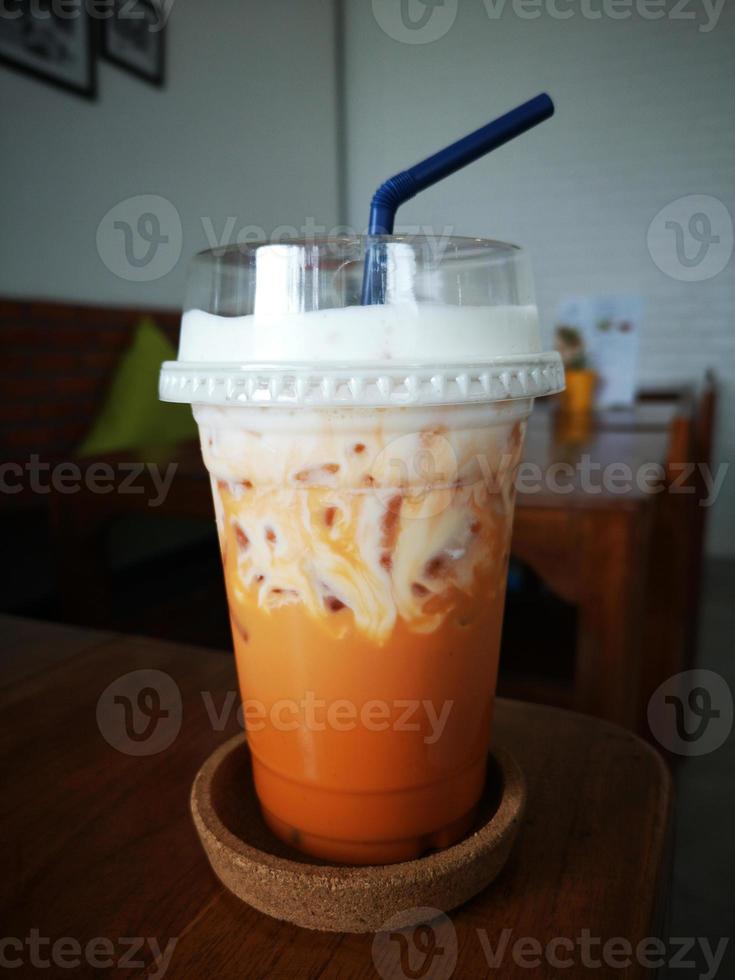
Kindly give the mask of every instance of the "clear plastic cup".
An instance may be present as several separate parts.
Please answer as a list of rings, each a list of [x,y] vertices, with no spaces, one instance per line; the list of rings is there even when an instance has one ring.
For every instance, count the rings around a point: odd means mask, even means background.
[[[178,360],[162,366],[161,398],[192,403],[212,484],[238,672],[257,791],[265,819],[277,835],[305,853],[344,863],[384,863],[415,858],[428,849],[449,845],[470,830],[483,786],[490,739],[514,498],[514,476],[533,399],[564,387],[559,355],[540,351],[537,318],[525,254],[513,246],[473,239],[429,240],[386,236],[378,245],[386,305],[359,306],[365,243],[361,238],[231,248],[199,254],[193,263]]]

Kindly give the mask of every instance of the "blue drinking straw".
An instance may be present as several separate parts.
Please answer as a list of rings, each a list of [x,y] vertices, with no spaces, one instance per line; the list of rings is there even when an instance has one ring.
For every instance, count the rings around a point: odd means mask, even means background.
[[[396,212],[399,206],[423,190],[471,163],[552,116],[554,112],[554,104],[547,94],[543,93],[420,162],[388,179],[378,188],[372,199],[368,232],[369,236],[389,235],[393,233]],[[378,257],[376,244],[368,244],[362,290],[362,304],[367,305],[384,302],[384,268]]]

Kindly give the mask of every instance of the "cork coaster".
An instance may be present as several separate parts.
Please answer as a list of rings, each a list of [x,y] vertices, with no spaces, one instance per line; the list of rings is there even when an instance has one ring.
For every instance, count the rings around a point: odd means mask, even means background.
[[[414,925],[423,920],[427,906],[447,912],[473,897],[498,876],[510,852],[522,818],[526,797],[525,778],[509,751],[496,746],[488,759],[488,775],[475,829],[457,844],[414,860],[391,865],[357,866],[331,865],[295,851],[272,834],[262,819],[253,784],[249,752],[244,734],[226,741],[209,757],[196,776],[191,793],[191,808],[195,826],[213,870],[226,888],[253,907],[273,917],[310,929],[356,933],[377,931],[390,918],[392,929]]]

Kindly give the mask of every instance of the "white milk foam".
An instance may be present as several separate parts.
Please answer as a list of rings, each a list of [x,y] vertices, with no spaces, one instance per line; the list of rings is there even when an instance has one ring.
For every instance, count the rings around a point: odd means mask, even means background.
[[[498,357],[541,352],[537,309],[535,305],[517,306],[456,306],[422,303],[357,306],[300,313],[258,314],[233,317],[223,317],[197,310],[188,310],[182,317],[179,353],[179,362],[222,363],[231,362],[341,364],[415,364],[444,366],[450,364],[483,362]]]

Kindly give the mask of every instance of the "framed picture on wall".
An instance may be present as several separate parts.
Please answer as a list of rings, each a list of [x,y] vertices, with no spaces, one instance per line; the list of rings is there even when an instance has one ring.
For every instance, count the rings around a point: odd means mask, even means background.
[[[161,8],[151,0],[112,0],[112,14],[102,21],[102,34],[101,53],[106,60],[142,79],[156,86],[164,85],[165,59],[164,21]]]
[[[12,5],[8,5],[0,18],[0,63],[13,69],[89,99],[96,97],[96,75],[94,51],[94,26],[84,3],[73,8],[73,16],[69,16],[69,8],[57,5],[53,0],[17,0]]]

